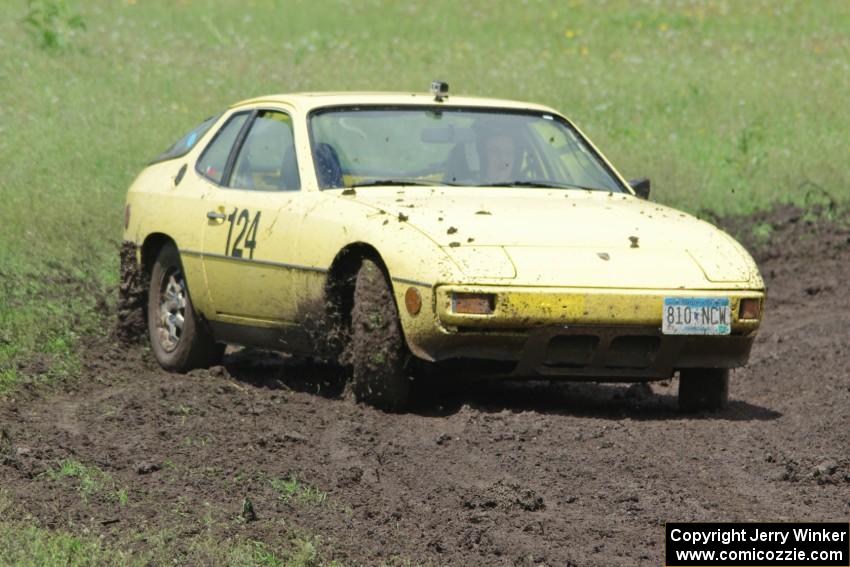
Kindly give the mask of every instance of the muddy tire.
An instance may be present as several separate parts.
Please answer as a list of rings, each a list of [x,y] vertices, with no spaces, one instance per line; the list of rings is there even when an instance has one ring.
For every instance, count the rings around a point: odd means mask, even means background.
[[[166,244],[159,253],[152,269],[148,297],[148,332],[154,357],[164,369],[177,372],[184,372],[197,368],[205,368],[219,363],[224,351],[224,345],[215,343],[211,334],[207,328],[194,312],[178,251],[173,244]]]
[[[729,388],[729,369],[722,369],[710,368],[706,369],[684,369],[680,371],[679,392],[678,402],[680,410],[689,413],[706,410],[716,410],[725,408],[728,402]]]
[[[352,391],[356,400],[389,411],[400,411],[409,404],[411,390],[411,378],[406,370],[409,356],[400,324],[396,305],[388,279],[381,268],[373,261],[365,259],[356,276],[352,314],[350,355],[353,368]]]

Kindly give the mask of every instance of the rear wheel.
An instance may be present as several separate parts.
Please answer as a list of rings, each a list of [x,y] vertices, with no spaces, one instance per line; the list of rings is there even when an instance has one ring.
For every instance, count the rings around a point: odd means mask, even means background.
[[[407,368],[410,357],[406,347],[391,286],[384,272],[374,261],[365,259],[356,276],[352,317],[350,352],[353,366],[353,392],[356,399],[382,409],[396,411],[404,409],[410,401],[411,379]]]
[[[679,392],[679,409],[685,412],[694,412],[704,410],[715,410],[725,408],[728,402],[729,388],[729,369],[700,368],[698,369],[684,369],[680,371]]]
[[[152,269],[148,298],[148,331],[154,356],[163,368],[170,371],[183,372],[196,368],[204,368],[219,363],[224,351],[224,345],[215,343],[211,334],[194,312],[178,251],[173,244],[166,244],[159,253]]]

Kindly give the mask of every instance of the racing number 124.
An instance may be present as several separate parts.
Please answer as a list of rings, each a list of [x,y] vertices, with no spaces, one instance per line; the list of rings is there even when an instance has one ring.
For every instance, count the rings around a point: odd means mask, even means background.
[[[252,259],[256,243],[256,237],[261,213],[259,211],[254,214],[253,221],[248,210],[235,208],[233,212],[226,218],[230,224],[228,232],[225,255],[241,258],[245,256],[245,249],[249,250],[248,257]],[[232,237],[234,232],[234,225],[239,231],[231,246]]]

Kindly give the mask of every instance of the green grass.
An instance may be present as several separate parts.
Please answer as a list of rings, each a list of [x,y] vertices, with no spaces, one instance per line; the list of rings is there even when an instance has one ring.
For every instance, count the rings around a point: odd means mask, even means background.
[[[295,501],[304,504],[320,505],[325,503],[327,499],[327,493],[315,487],[298,480],[294,474],[287,478],[274,478],[269,481],[272,487],[278,494],[278,498],[285,502]]]
[[[103,547],[99,539],[94,537],[79,537],[66,533],[41,529],[33,525],[19,524],[0,521],[0,565],[13,565],[23,567],[59,566],[58,565],[79,567],[86,566],[127,564],[127,556],[120,551]]]
[[[113,501],[124,507],[129,500],[126,488],[120,487],[110,474],[93,465],[86,465],[74,459],[68,459],[60,462],[56,468],[50,469],[43,473],[45,477],[53,481],[61,481],[65,479],[74,479],[77,484],[77,489],[86,503],[91,496],[99,495],[110,501]]]
[[[0,164],[4,173],[0,186],[0,394],[12,392],[21,381],[74,375],[73,346],[82,334],[106,332],[117,273],[116,247],[120,239],[124,191],[145,163],[199,121],[235,101],[262,93],[313,90],[424,90],[434,77],[449,81],[453,92],[532,100],[552,105],[568,114],[590,135],[627,177],[650,176],[655,199],[693,211],[709,211],[718,215],[745,213],[783,203],[847,202],[850,188],[847,92],[850,88],[850,5],[845,1],[651,2],[571,0],[563,3],[494,1],[364,2],[219,2],[10,0],[0,5]],[[21,361],[45,351],[47,371],[19,368]],[[33,8],[58,7],[54,17],[29,18]]]
[[[123,542],[119,545],[105,543],[102,539],[92,536],[77,536],[61,531],[43,529],[31,524],[4,521],[0,520],[0,566],[33,567],[71,567],[124,565],[133,566],[178,564],[205,565],[226,565],[234,567],[343,567],[337,562],[325,562],[320,559],[319,551],[321,543],[318,539],[297,539],[291,543],[290,550],[284,554],[274,551],[262,542],[251,540],[236,541],[228,540],[221,541],[210,537],[197,537],[186,542],[187,551],[179,556],[174,555],[170,539],[144,536],[151,544],[151,548],[143,553],[134,554],[121,547],[131,542]]]
[[[13,506],[9,494],[0,488],[0,566],[33,567],[80,567],[122,565],[142,567],[148,565],[226,565],[236,567],[344,567],[336,561],[327,562],[321,559],[322,541],[318,537],[301,534],[294,536],[287,542],[278,542],[273,546],[251,539],[218,538],[206,531],[189,537],[181,536],[179,552],[175,546],[175,536],[166,530],[153,533],[129,531],[109,540],[89,534],[84,529],[82,535],[40,527],[32,521],[8,520],[9,513]],[[94,474],[89,467],[69,461],[61,467],[59,476],[79,478]],[[140,541],[146,542],[143,551],[132,551]]]

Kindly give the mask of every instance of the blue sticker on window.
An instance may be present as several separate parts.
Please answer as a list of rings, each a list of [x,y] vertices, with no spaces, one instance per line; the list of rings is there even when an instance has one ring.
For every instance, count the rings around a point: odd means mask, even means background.
[[[192,132],[189,136],[186,142],[186,147],[191,147],[194,145],[195,141],[197,138],[197,134],[196,132]]]

